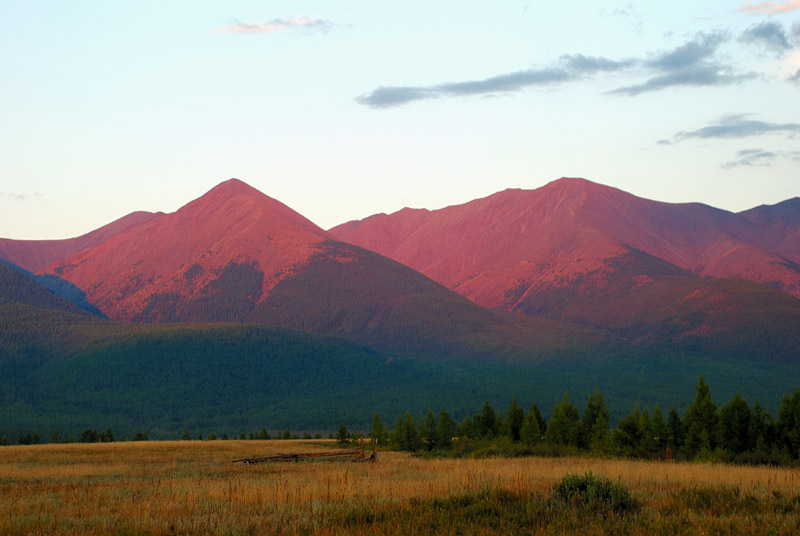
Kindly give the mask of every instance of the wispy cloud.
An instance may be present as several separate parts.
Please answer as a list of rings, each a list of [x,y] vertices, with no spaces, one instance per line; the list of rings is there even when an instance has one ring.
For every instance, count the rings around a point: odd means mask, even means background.
[[[446,97],[517,92],[532,86],[540,86],[556,84],[568,80],[571,76],[566,70],[558,68],[551,69],[533,69],[504,74],[488,78],[470,81],[446,83],[432,86],[385,86],[379,87],[367,94],[357,97],[356,101],[360,104],[375,108],[387,108],[404,105],[414,101]]]
[[[708,139],[735,139],[768,134],[782,134],[791,138],[800,132],[800,123],[774,123],[751,119],[749,114],[729,114],[708,125],[692,131],[682,131],[675,134],[673,141],[680,141],[691,138]],[[658,143],[668,143],[664,140]]]
[[[653,76],[642,83],[618,88],[608,93],[627,96],[635,96],[672,87],[707,86],[724,86],[738,83],[756,77],[755,73],[739,73],[731,66],[718,61],[715,57],[718,47],[730,39],[728,35],[722,32],[706,33],[701,32],[688,42],[669,51],[654,54],[642,63],[653,72]]]
[[[777,13],[800,9],[800,0],[786,0],[782,1],[772,0],[753,4],[749,4],[740,9],[744,12],[750,12],[755,14],[772,13]]]
[[[539,86],[550,86],[574,82],[602,74],[621,72],[631,75],[648,76],[643,82],[618,88],[607,92],[612,95],[635,96],[674,87],[717,87],[737,84],[757,77],[758,73],[741,71],[734,64],[724,61],[717,56],[718,48],[732,39],[727,32],[700,32],[683,44],[670,50],[652,53],[643,58],[632,58],[617,60],[596,56],[577,54],[562,55],[549,67],[533,68],[470,81],[444,83],[426,86],[381,86],[368,93],[356,97],[356,102],[374,108],[390,108],[404,105],[417,101],[469,95],[508,94]],[[775,39],[764,34],[760,34],[754,29],[753,39]]]
[[[745,149],[737,152],[736,158],[721,165],[722,168],[729,169],[746,166],[769,166],[774,164],[777,159],[790,159],[796,162],[800,162],[800,151],[770,151],[762,149]]]
[[[41,194],[37,193],[29,194],[24,194],[9,192],[0,192],[0,198],[10,199],[17,201],[26,201],[35,198],[41,197]]]
[[[595,56],[587,56],[580,54],[574,54],[570,55],[562,55],[559,59],[560,64],[571,71],[574,75],[587,74],[593,74],[597,72],[611,72],[620,71],[637,65],[638,60],[630,59],[617,61]]]
[[[788,81],[798,83],[800,83],[800,69],[798,69],[796,73],[788,79]]]
[[[655,76],[640,84],[618,88],[608,93],[629,96],[636,96],[646,93],[673,87],[710,86],[722,86],[736,84],[756,77],[756,73],[737,73],[727,66],[716,64],[706,64],[687,67],[671,72]]]
[[[694,66],[712,57],[720,45],[728,40],[728,35],[721,32],[707,33],[699,32],[692,40],[669,51],[655,54],[646,64],[651,67],[659,70],[670,71],[680,70],[686,68]]]
[[[258,23],[235,23],[224,26],[215,31],[225,33],[243,34],[256,33],[272,33],[291,30],[303,30],[311,32],[318,32],[327,33],[333,26],[332,22],[321,18],[301,17],[292,17],[294,18],[274,19],[268,22]]]
[[[531,87],[554,85],[571,81],[600,72],[611,72],[625,69],[635,64],[635,60],[627,60],[617,61],[602,57],[575,54],[560,56],[557,67],[523,70],[476,80],[444,83],[430,86],[381,86],[369,93],[357,97],[356,101],[360,104],[376,108],[389,108],[403,105],[414,101],[446,97],[503,94],[518,92]]]
[[[766,21],[749,27],[740,37],[738,41],[749,44],[755,44],[776,52],[780,55],[793,48],[790,43],[789,38],[782,25],[775,21]]]

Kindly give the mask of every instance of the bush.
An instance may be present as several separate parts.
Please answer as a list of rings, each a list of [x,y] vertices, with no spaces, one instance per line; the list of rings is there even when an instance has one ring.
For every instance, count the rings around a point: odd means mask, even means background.
[[[583,475],[577,475],[567,474],[552,487],[551,498],[575,505],[603,511],[625,512],[635,510],[639,506],[637,501],[633,498],[627,488],[604,477],[594,476],[590,471]]]

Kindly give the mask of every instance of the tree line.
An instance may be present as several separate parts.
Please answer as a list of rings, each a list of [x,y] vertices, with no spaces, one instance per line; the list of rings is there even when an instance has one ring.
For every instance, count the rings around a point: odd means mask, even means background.
[[[800,389],[783,396],[776,418],[755,399],[752,406],[737,393],[727,404],[718,407],[712,400],[709,387],[701,375],[696,388],[696,397],[682,416],[674,407],[665,414],[657,404],[652,411],[638,407],[619,420],[613,429],[610,425],[610,410],[598,389],[589,397],[582,414],[566,393],[546,421],[534,402],[527,412],[513,399],[505,415],[497,413],[488,401],[480,411],[457,424],[443,408],[437,416],[429,409],[426,416],[417,420],[408,412],[398,418],[393,430],[387,430],[376,413],[369,435],[390,448],[412,452],[423,451],[447,455],[490,454],[510,455],[587,453],[651,459],[697,460],[757,464],[792,464],[800,458]]]
[[[102,443],[120,441],[149,441],[148,432],[138,431],[129,436],[123,436],[118,439],[109,427],[105,432],[94,429],[86,429],[79,436],[68,435],[61,437],[55,429],[50,435],[48,441],[42,440],[37,432],[28,431],[18,436],[15,444],[24,445],[33,445],[45,443],[55,444],[80,443]],[[308,431],[300,435],[287,429],[282,432],[276,432],[274,436],[269,433],[265,427],[258,431],[253,431],[249,433],[234,434],[210,432],[205,438],[201,432],[195,437],[187,430],[181,435],[180,440],[226,440],[230,439],[247,440],[296,439],[322,439],[322,434],[316,433],[313,437]],[[7,433],[0,433],[0,446],[8,446],[14,443]],[[333,435],[329,433],[328,438],[333,439]]]
[[[399,450],[457,456],[474,455],[559,455],[585,453],[651,459],[697,460],[779,465],[796,463],[800,457],[800,388],[782,397],[776,418],[756,398],[752,406],[737,393],[727,404],[720,406],[713,402],[708,385],[700,375],[694,400],[681,416],[674,406],[665,414],[657,404],[651,412],[638,406],[611,427],[609,407],[599,389],[589,396],[582,413],[566,393],[554,408],[550,418],[546,420],[534,401],[527,413],[514,398],[504,416],[487,401],[479,412],[466,417],[458,424],[444,408],[436,416],[430,408],[424,417],[415,419],[409,411],[398,417],[393,429],[387,428],[376,413],[368,437],[375,438],[380,446]],[[48,443],[82,442],[87,443],[118,441],[110,428],[103,432],[88,428],[76,438],[70,435],[61,439],[54,430]],[[205,439],[202,434],[195,437],[186,430],[181,438],[185,440],[247,439],[252,440],[273,439],[265,427],[258,431],[236,435],[210,433]],[[337,433],[327,435],[344,444],[361,434],[349,432],[343,422]],[[19,435],[16,442],[23,445],[41,443],[38,433],[28,432]],[[312,439],[308,432],[300,436],[287,430],[275,433],[275,439]],[[141,431],[120,440],[148,441],[147,433]],[[0,445],[10,445],[8,434],[0,434]],[[318,432],[313,439],[322,439]]]

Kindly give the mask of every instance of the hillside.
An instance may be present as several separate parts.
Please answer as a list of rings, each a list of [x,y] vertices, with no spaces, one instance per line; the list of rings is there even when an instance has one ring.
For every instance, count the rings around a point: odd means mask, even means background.
[[[715,386],[715,396],[725,400],[738,391],[750,400],[756,396],[773,409],[783,393],[793,389],[800,371],[798,364],[752,363],[729,360],[714,360],[668,352],[649,353],[636,351],[579,358],[561,355],[532,364],[453,359],[443,360],[396,359],[346,340],[260,325],[202,324],[121,324],[0,300],[0,411],[4,415],[0,431],[14,438],[31,429],[46,438],[53,429],[62,437],[78,435],[87,428],[112,429],[119,436],[146,430],[151,438],[178,437],[183,433],[246,433],[266,427],[270,430],[334,431],[340,421],[367,431],[374,413],[379,413],[388,425],[405,410],[421,416],[429,408],[447,408],[458,421],[475,410],[476,401],[489,401],[502,412],[516,396],[525,407],[535,400],[546,416],[567,390],[578,405],[599,385],[616,419],[639,405],[680,406],[690,400],[699,373]]]
[[[366,430],[375,411],[388,420],[408,410],[421,414],[429,408],[447,407],[458,420],[473,410],[477,400],[488,400],[500,410],[516,395],[525,405],[534,399],[547,414],[567,389],[577,401],[600,385],[616,416],[623,414],[639,403],[681,404],[690,399],[699,373],[719,387],[719,395],[730,398],[736,389],[749,398],[758,394],[767,404],[795,386],[800,363],[763,360],[754,367],[751,360],[708,358],[694,353],[632,346],[599,335],[597,331],[545,320],[536,326],[527,316],[487,311],[420,276],[411,280],[417,287],[411,288],[403,275],[411,269],[358,248],[327,241],[305,270],[282,280],[262,305],[250,311],[252,321],[269,321],[374,341],[374,345],[406,352],[383,352],[341,338],[257,324],[205,323],[121,323],[77,312],[24,273],[0,266],[0,407],[3,416],[0,432],[15,438],[32,429],[45,438],[54,428],[60,437],[75,436],[87,428],[111,428],[120,436],[147,429],[151,437],[176,437],[184,432],[248,432],[259,429],[334,430],[341,420]],[[317,278],[328,281],[342,281],[325,293],[318,292]],[[388,284],[368,283],[379,267]],[[357,309],[348,306],[349,301],[366,301],[370,306]],[[317,304],[305,310],[291,303]],[[353,258],[350,265],[339,262],[343,258]],[[380,300],[367,300],[377,291]]]
[[[303,263],[325,237],[325,233],[309,221],[287,207],[236,179],[222,183],[200,198],[186,205],[174,213],[162,215],[114,236],[96,247],[56,262],[41,272],[54,274],[84,290],[89,301],[111,318],[129,320],[149,315],[146,310],[153,295],[169,293],[182,302],[212,285],[229,265],[254,263],[263,275],[251,298],[259,302],[280,279],[296,265]],[[167,320],[150,315],[149,320]]]
[[[697,203],[671,204],[642,199],[620,190],[581,179],[563,178],[535,190],[506,190],[482,199],[433,211],[405,209],[390,215],[381,214],[335,227],[329,231],[337,239],[362,246],[404,263],[483,305],[509,307],[502,295],[510,282],[526,279],[554,283],[565,281],[595,269],[606,260],[625,253],[629,248],[639,250],[701,276],[744,278],[778,287],[789,294],[800,296],[800,268],[793,259],[799,254],[793,248],[800,232],[800,203],[792,201],[739,214],[734,214]]]
[[[641,199],[627,193],[581,179],[561,179],[536,190],[508,190],[469,203],[433,211],[405,209],[391,215],[378,215],[330,229],[331,235],[388,256],[415,269],[483,306],[571,321],[612,330],[639,343],[690,344],[706,339],[701,347],[721,346],[721,340],[747,338],[752,326],[762,326],[763,311],[780,310],[780,321],[756,336],[748,348],[757,348],[768,338],[784,348],[781,352],[785,359],[796,359],[799,351],[779,341],[788,340],[795,344],[800,326],[800,301],[759,285],[719,282],[731,278],[750,279],[796,296],[800,277],[800,266],[777,252],[791,248],[796,222],[794,202],[778,209],[766,207],[749,214],[737,215],[699,204],[674,205]]]
[[[525,318],[485,310],[415,271],[369,251],[330,239],[326,233],[291,209],[233,178],[171,214],[165,214],[110,238],[105,243],[58,262],[45,270],[85,291],[87,299],[111,319],[141,322],[226,322],[259,323],[343,337],[395,355],[423,357],[459,357],[487,360],[535,360],[561,352],[586,352],[588,347],[625,345],[618,338],[593,329],[540,318]]]
[[[95,247],[115,236],[158,217],[161,213],[153,213],[141,211],[132,213],[93,231],[79,237],[60,240],[16,240],[5,238],[0,238],[0,261],[5,261],[34,273],[57,261],[71,256],[81,251]]]

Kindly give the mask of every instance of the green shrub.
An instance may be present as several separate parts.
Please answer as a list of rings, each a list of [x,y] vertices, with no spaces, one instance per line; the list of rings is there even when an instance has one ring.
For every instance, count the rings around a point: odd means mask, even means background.
[[[595,510],[606,511],[623,512],[635,510],[640,504],[633,498],[627,488],[604,477],[594,476],[590,471],[583,475],[567,474],[559,481],[554,484],[551,494],[551,498],[577,506],[588,507]]]

